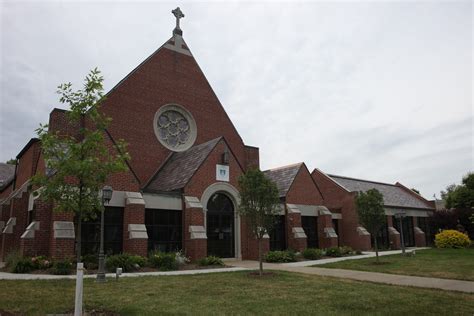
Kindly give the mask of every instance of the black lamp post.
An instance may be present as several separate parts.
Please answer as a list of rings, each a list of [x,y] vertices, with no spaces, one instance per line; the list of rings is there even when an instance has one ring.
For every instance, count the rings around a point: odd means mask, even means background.
[[[395,216],[398,220],[399,219],[400,231],[401,245],[402,253],[404,256],[405,252],[404,236],[403,231],[403,224],[402,220],[406,215],[406,214],[402,212],[395,214]]]
[[[106,281],[105,270],[105,266],[104,243],[104,212],[105,206],[111,201],[113,191],[112,187],[108,186],[104,186],[102,190],[102,199],[103,207],[101,212],[100,241],[99,260],[99,264],[97,276],[96,281],[102,283]]]

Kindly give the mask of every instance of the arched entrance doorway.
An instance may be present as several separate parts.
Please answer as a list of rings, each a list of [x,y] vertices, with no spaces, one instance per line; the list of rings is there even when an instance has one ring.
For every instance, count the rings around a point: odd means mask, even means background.
[[[230,258],[235,256],[234,227],[234,205],[231,199],[226,195],[222,193],[214,193],[209,199],[207,205],[207,243],[208,255],[217,256],[223,258]]]

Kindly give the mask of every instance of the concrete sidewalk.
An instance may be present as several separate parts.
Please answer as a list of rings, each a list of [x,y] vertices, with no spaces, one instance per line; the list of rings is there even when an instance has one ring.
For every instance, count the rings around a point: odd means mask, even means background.
[[[458,280],[423,277],[361,271],[351,270],[310,267],[316,264],[322,264],[347,260],[355,260],[365,258],[374,257],[376,253],[367,253],[362,255],[349,257],[324,259],[312,261],[308,261],[278,264],[272,263],[264,263],[264,269],[276,270],[323,276],[340,278],[393,285],[406,286],[463,292],[468,293],[474,293],[474,282]],[[226,264],[236,267],[255,270],[258,269],[258,261],[228,261]],[[378,254],[383,256],[400,253],[400,251],[390,251]]]
[[[199,269],[193,270],[170,271],[164,272],[145,272],[127,273],[123,273],[119,278],[126,277],[154,276],[188,275],[203,274],[211,273],[241,271],[248,270],[247,268],[237,267],[229,267],[227,268]],[[18,274],[14,273],[0,272],[0,280],[44,280],[67,279],[76,279],[76,275],[61,275],[39,274]],[[96,278],[96,274],[88,274],[83,276],[86,278]],[[107,273],[106,277],[116,278],[114,273]]]

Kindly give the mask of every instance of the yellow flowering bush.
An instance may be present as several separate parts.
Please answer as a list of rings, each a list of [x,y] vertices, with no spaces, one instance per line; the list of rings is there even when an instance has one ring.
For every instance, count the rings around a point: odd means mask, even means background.
[[[467,235],[456,230],[445,230],[435,235],[435,244],[437,248],[465,248],[470,247],[471,241]]]

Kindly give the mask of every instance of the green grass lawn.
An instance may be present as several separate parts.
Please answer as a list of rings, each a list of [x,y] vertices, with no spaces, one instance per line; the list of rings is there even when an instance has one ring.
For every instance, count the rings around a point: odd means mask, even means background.
[[[474,307],[474,295],[451,292],[376,284],[284,272],[278,272],[272,277],[256,278],[248,275],[248,272],[230,272],[185,276],[176,276],[123,278],[116,282],[111,280],[105,284],[97,284],[91,279],[85,280],[84,301],[86,309],[106,310],[117,312],[122,315],[195,314],[332,314],[457,314],[473,315]],[[75,280],[8,281],[0,280],[0,310],[17,313],[29,314],[62,313],[73,310]]]
[[[417,250],[415,257],[403,256],[400,254],[380,257],[380,261],[385,263],[380,265],[374,265],[375,258],[351,260],[344,261],[322,265],[318,265],[317,267],[346,269],[398,274],[421,276],[442,278],[466,280],[474,281],[474,249],[435,249]]]

